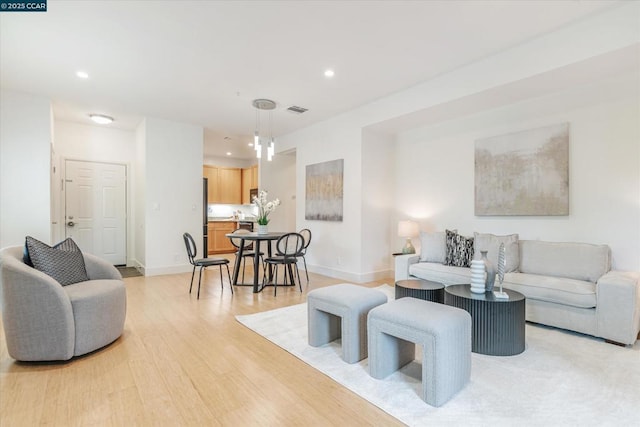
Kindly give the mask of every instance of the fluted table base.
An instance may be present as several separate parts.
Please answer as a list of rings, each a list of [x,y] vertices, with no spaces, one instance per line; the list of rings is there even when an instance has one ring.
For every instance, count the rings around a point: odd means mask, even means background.
[[[496,299],[491,292],[480,294],[472,293],[469,285],[453,285],[445,288],[445,304],[465,310],[471,314],[472,320],[472,351],[476,353],[497,356],[506,356],[515,355],[523,352],[525,348],[525,296],[515,291],[504,289],[509,295],[509,299]]]
[[[440,283],[421,279],[410,279],[406,280],[400,280],[395,283],[395,299],[399,299],[405,297],[410,297],[440,303],[444,303],[444,285]]]

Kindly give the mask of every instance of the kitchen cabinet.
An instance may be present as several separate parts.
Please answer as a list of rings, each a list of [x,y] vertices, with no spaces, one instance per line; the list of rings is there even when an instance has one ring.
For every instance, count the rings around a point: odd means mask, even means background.
[[[255,165],[249,168],[242,169],[242,204],[248,204],[252,203],[250,196],[250,189],[258,189],[258,167],[259,166]]]
[[[215,201],[220,199],[219,192],[218,167],[213,166],[209,166],[207,165],[203,167],[203,176],[208,179],[208,193],[207,195],[208,199],[208,203],[219,203]]]
[[[208,178],[208,202],[220,204],[241,204],[241,190],[242,172],[240,168],[228,168],[205,165],[203,168],[203,176]]]
[[[226,234],[231,233],[237,228],[237,223],[233,221],[210,221],[208,224],[208,254],[230,253],[235,252],[235,248]]]
[[[241,204],[241,168],[218,168],[218,181],[220,200],[218,203],[231,204]]]

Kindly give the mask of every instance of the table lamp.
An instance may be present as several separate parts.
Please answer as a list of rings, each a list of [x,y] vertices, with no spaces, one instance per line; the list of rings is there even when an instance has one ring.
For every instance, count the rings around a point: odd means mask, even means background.
[[[407,220],[405,221],[399,221],[398,226],[398,236],[406,238],[406,245],[403,247],[402,252],[404,254],[412,254],[416,252],[411,240],[413,237],[417,236],[419,232],[419,227],[417,222]]]

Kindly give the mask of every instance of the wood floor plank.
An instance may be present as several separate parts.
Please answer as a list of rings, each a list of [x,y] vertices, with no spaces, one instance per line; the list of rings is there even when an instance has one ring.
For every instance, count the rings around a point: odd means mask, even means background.
[[[111,345],[86,356],[62,364],[16,363],[8,356],[3,329],[0,334],[0,426],[65,425],[218,426],[276,425],[280,426],[373,425],[403,425],[398,421],[292,355],[237,322],[234,316],[255,313],[305,302],[307,291],[344,281],[310,273],[310,286],[303,283],[303,293],[292,287],[279,287],[277,297],[273,297],[273,287],[254,295],[250,287],[236,287],[233,296],[226,279],[222,290],[217,269],[204,272],[200,299],[188,291],[191,273],[151,277],[124,278],[127,292],[127,315],[124,334]],[[389,279],[365,284],[372,287],[393,281]],[[247,268],[247,278],[253,273]]]

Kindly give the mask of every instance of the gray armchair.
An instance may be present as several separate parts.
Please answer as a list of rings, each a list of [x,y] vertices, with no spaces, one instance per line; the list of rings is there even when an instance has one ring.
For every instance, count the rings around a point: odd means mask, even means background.
[[[23,247],[15,246],[0,250],[0,304],[8,352],[12,358],[22,361],[42,361],[65,360],[91,352],[113,342],[122,334],[126,312],[126,294],[121,275],[116,268],[98,257],[83,253],[87,274],[90,280],[65,286],[61,285],[51,277],[25,264],[22,259]]]

